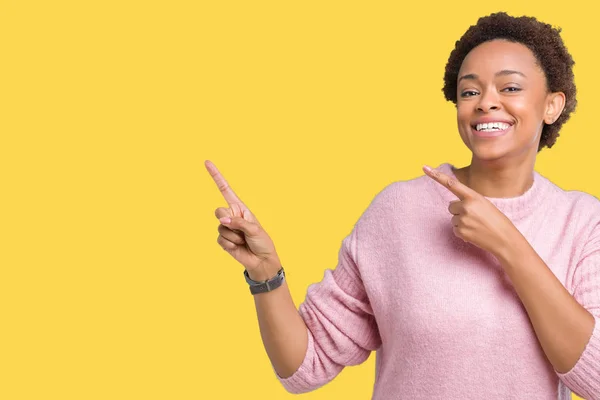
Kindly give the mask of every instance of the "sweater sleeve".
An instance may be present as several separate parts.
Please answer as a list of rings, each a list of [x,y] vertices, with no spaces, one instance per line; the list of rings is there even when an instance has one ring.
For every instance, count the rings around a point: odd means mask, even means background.
[[[299,307],[299,312],[307,327],[308,347],[304,360],[295,373],[289,377],[283,378],[274,371],[277,378],[288,392],[296,394],[312,391],[333,380],[345,366],[357,365],[367,360],[371,352],[380,346],[381,340],[371,306],[361,279],[357,265],[356,248],[356,226],[343,241],[339,253],[337,266],[334,270],[326,269],[322,281],[309,286],[305,300]]]
[[[600,399],[600,224],[597,224],[583,250],[582,256],[575,268],[573,275],[572,288],[567,288],[576,300],[594,316],[595,324],[590,338],[579,359],[573,368],[565,373],[560,373],[555,370],[559,377],[575,394],[586,399],[595,400]]]

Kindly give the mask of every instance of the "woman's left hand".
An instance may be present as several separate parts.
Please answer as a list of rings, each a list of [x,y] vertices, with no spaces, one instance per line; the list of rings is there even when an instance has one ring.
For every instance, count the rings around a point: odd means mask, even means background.
[[[457,196],[459,200],[450,202],[448,209],[452,216],[451,220],[454,234],[461,239],[489,252],[498,257],[506,252],[520,235],[520,233],[509,218],[501,212],[498,208],[482,195],[463,184],[456,179],[450,177],[436,170],[425,166],[423,169],[427,175],[445,187]]]

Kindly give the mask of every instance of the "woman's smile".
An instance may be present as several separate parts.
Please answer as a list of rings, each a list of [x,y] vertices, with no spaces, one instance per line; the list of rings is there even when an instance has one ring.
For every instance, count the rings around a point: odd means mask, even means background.
[[[491,123],[489,124],[479,124],[474,127],[471,127],[472,133],[475,137],[486,138],[493,138],[503,136],[507,133],[512,129],[512,125],[504,123]]]

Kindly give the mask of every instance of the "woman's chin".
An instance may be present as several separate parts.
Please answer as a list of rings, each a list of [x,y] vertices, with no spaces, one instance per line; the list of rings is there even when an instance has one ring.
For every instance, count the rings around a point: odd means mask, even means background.
[[[473,156],[482,161],[492,161],[497,160],[507,155],[508,153],[507,149],[503,146],[493,146],[474,145],[471,149]]]

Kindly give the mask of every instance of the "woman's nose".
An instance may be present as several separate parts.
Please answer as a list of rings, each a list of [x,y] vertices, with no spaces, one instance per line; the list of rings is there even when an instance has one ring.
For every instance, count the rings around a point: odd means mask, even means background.
[[[489,90],[482,93],[479,101],[477,106],[478,111],[488,112],[492,110],[496,110],[500,108],[500,105],[498,97],[496,93]]]

